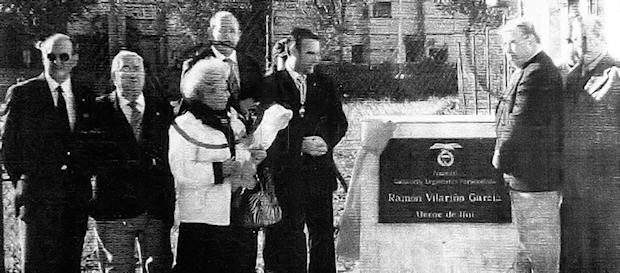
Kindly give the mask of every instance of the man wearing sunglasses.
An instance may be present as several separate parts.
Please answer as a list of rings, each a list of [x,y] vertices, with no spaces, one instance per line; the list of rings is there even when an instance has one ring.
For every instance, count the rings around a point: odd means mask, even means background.
[[[24,272],[80,272],[80,265],[83,241],[87,226],[86,206],[91,194],[90,176],[87,148],[84,143],[86,132],[91,132],[92,118],[90,111],[94,102],[90,94],[91,90],[82,86],[71,78],[71,71],[79,60],[69,36],[62,34],[55,34],[40,43],[44,71],[41,75],[13,86],[8,91],[8,115],[2,140],[3,144],[4,165],[16,189],[16,213],[23,221],[25,225],[24,259],[23,264]]]

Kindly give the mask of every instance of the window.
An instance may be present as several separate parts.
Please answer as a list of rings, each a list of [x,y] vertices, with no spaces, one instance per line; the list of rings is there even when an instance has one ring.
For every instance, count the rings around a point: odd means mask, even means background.
[[[42,68],[41,54],[39,50],[35,48],[31,37],[25,34],[19,34],[14,28],[3,25],[4,29],[0,30],[0,67],[5,68],[34,68],[38,69]]]
[[[369,10],[368,6],[364,5],[362,8],[360,19],[368,19],[369,15]]]
[[[353,45],[352,48],[352,63],[363,63],[364,61],[364,56],[363,58],[364,53],[364,49],[363,45]]]
[[[391,18],[391,2],[376,2],[373,11],[373,17],[376,18]]]
[[[589,14],[595,15],[599,15],[599,5],[598,0],[589,0],[588,3],[588,10]]]
[[[404,43],[405,43],[406,59],[407,62],[413,62],[417,61],[424,56],[424,52],[425,46],[424,47],[425,40],[423,36],[413,35],[406,35]]]

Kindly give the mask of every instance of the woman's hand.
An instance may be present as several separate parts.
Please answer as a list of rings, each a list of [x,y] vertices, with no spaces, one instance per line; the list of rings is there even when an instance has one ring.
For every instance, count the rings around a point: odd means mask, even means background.
[[[222,168],[224,177],[228,177],[235,174],[239,172],[241,165],[242,164],[238,161],[233,160],[235,159],[229,159],[223,162],[222,163]]]

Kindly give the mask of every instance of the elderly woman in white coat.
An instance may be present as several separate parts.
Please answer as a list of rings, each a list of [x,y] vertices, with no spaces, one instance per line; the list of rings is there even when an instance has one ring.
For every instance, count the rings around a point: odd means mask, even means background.
[[[231,192],[237,187],[253,188],[253,179],[227,179],[241,172],[241,161],[250,160],[252,156],[248,150],[236,150],[235,144],[245,135],[245,127],[227,107],[229,95],[226,81],[229,71],[228,65],[220,60],[210,59],[200,61],[184,75],[181,84],[181,91],[188,106],[186,112],[177,117],[169,131],[170,138],[169,155],[170,167],[175,180],[176,195],[175,224],[179,229],[175,270],[179,272],[237,272],[235,257],[239,255],[234,250],[236,238],[230,227],[231,203]],[[254,153],[255,160],[259,161],[261,156]]]

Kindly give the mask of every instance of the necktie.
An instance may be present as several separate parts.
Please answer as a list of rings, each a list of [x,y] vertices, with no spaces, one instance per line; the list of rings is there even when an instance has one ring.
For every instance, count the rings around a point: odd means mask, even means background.
[[[134,135],[137,140],[139,140],[140,135],[141,131],[141,117],[140,112],[137,108],[137,103],[136,101],[132,101],[127,104],[130,108],[131,109],[131,113],[129,122],[132,129]]]
[[[235,68],[236,64],[233,60],[229,58],[225,58],[224,61],[228,63],[230,67],[230,71],[228,81],[232,98],[236,101],[238,100],[240,89],[237,73]]]
[[[300,117],[304,118],[305,110],[305,105],[307,94],[306,84],[306,80],[304,75],[300,75],[300,76],[296,78],[296,85],[300,93],[300,102],[301,106],[299,111]]]
[[[56,89],[57,93],[57,100],[56,109],[58,113],[61,124],[66,131],[70,131],[70,127],[67,110],[66,107],[66,103],[63,95],[63,91],[61,87],[60,86]]]

